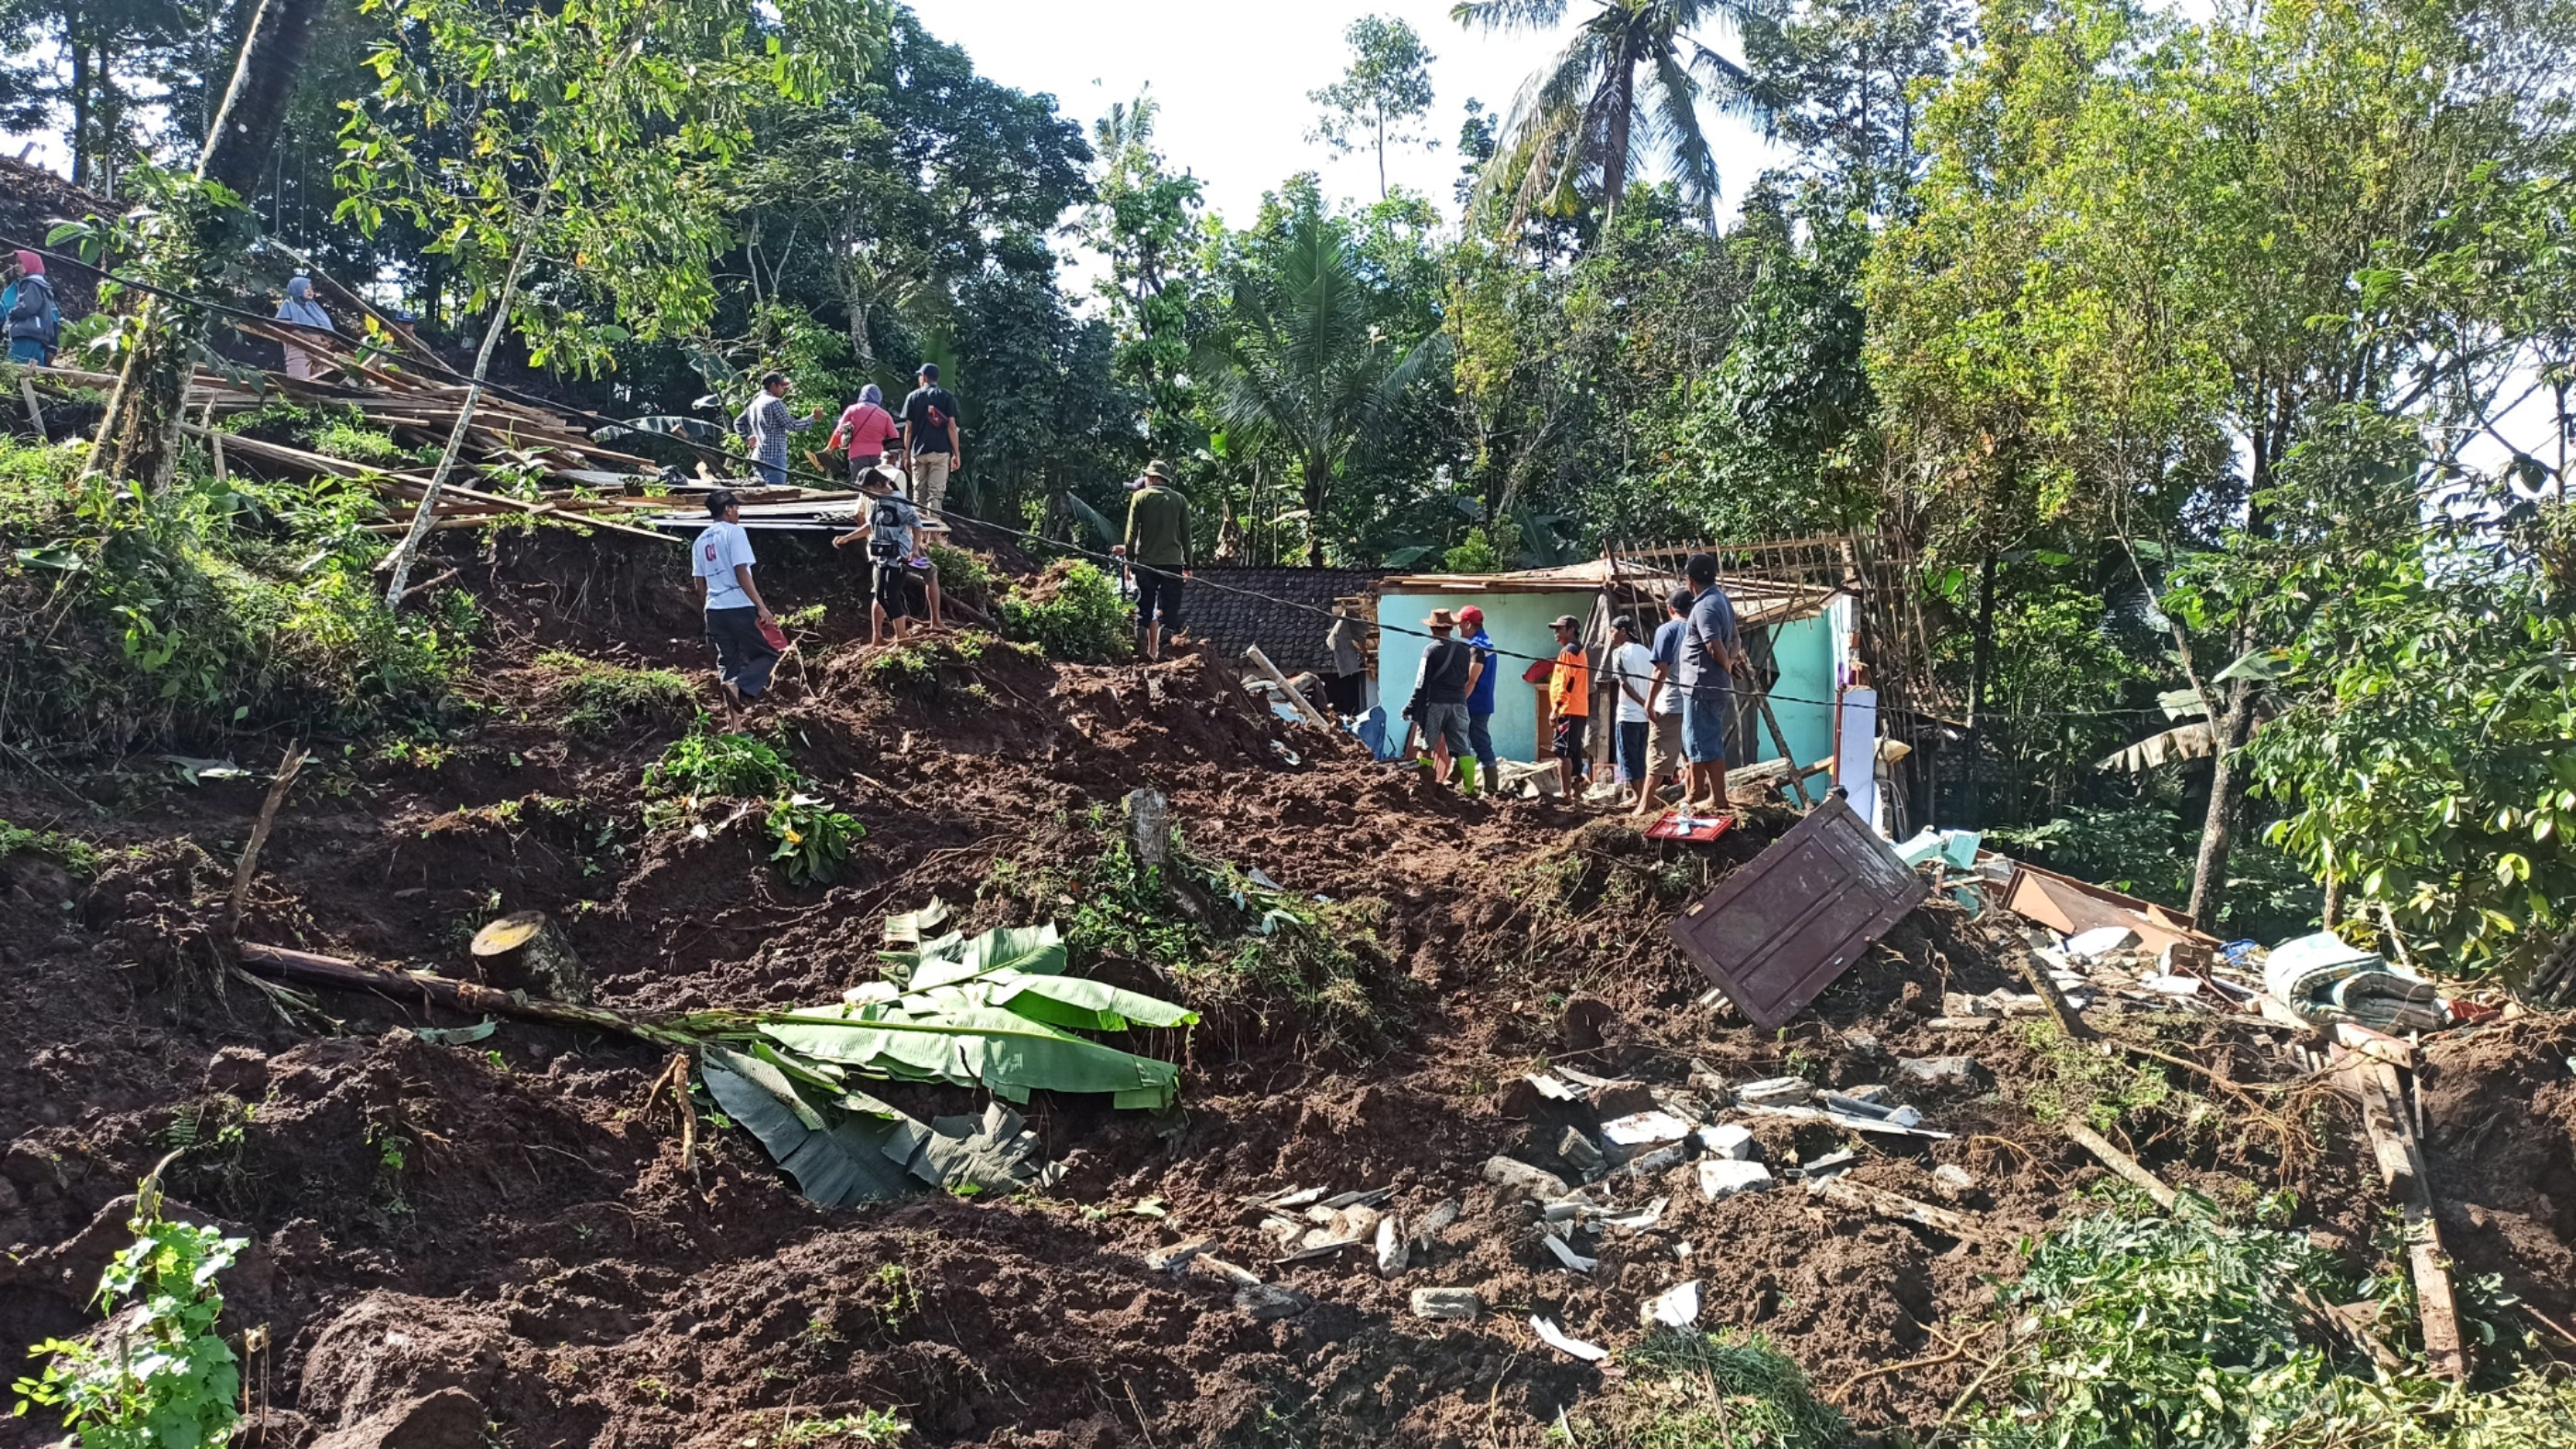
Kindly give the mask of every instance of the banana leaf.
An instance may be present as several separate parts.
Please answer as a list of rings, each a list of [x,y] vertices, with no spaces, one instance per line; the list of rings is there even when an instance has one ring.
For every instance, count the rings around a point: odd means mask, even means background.
[[[914,911],[888,916],[885,922],[885,938],[891,946],[919,948],[924,944],[927,932],[936,929],[948,919],[951,909],[935,895],[927,905]]]
[[[1025,1104],[1033,1090],[1110,1093],[1116,1107],[1160,1110],[1172,1101],[1177,1089],[1178,1066],[1106,1047],[1002,1007],[961,1001],[937,1010],[908,1009],[907,1003],[836,1004],[761,1023],[760,1032],[793,1052],[896,1079],[933,1080],[985,1088],[1008,1101]]]
[[[962,1004],[1001,1007],[1032,1020],[1068,1029],[1117,1032],[1135,1025],[1166,1028],[1193,1025],[1200,1019],[1194,1011],[1097,980],[1053,975],[1030,975],[999,967],[975,973],[962,962],[926,961],[914,971],[906,997],[914,1002],[907,1010],[946,1009]]]
[[[1033,927],[998,927],[965,942],[956,960],[974,972],[1009,970],[1038,975],[1058,975],[1065,969],[1066,953],[1056,926],[1051,922]]]
[[[918,1193],[922,1184],[899,1165],[904,1158],[888,1154],[900,1124],[895,1121],[819,1109],[802,1097],[787,1074],[771,1061],[709,1044],[699,1062],[702,1077],[719,1108],[754,1134],[777,1163],[792,1175],[807,1198],[828,1208],[900,1198]]]

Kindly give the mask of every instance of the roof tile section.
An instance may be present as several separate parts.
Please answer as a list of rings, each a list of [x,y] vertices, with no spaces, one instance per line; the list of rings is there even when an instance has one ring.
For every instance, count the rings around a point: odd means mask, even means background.
[[[1210,641],[1219,657],[1239,657],[1246,647],[1256,645],[1284,672],[1323,671],[1326,661],[1325,636],[1330,624],[1329,612],[1336,599],[1367,592],[1389,570],[1288,567],[1197,567],[1186,593],[1184,632]]]

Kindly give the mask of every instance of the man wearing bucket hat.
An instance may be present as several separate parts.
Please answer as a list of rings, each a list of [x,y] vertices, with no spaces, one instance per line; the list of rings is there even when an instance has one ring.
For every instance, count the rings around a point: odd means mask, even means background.
[[[1448,609],[1435,609],[1423,624],[1432,637],[1422,656],[1409,712],[1433,751],[1436,781],[1446,786],[1458,762],[1468,757],[1468,700],[1483,669],[1475,651],[1453,635],[1458,622]]]
[[[1583,642],[1580,621],[1571,615],[1563,615],[1550,622],[1559,646],[1550,680],[1550,699],[1554,721],[1553,754],[1557,762],[1562,795],[1569,802],[1581,799],[1576,788],[1588,762],[1588,727],[1592,688],[1591,665]]]
[[[1158,458],[1148,463],[1131,497],[1123,542],[1113,552],[1125,558],[1133,570],[1137,589],[1136,632],[1138,650],[1148,661],[1157,660],[1165,628],[1177,633],[1181,625],[1182,587],[1191,558],[1187,500],[1172,486],[1170,464]]]

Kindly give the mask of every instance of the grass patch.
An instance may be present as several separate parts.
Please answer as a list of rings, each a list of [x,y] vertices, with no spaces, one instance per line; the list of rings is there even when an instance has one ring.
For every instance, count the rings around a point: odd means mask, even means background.
[[[388,612],[372,569],[383,542],[362,530],[376,502],[331,480],[266,483],[237,478],[221,483],[191,470],[157,493],[77,477],[84,447],[33,448],[0,439],[0,682],[19,738],[106,751],[186,738],[202,743],[242,726],[357,733],[398,716],[434,713],[468,660],[483,618],[470,593],[445,591],[428,607]]]
[[[83,878],[95,877],[107,858],[104,852],[84,841],[53,831],[40,831],[18,826],[0,817],[0,858],[21,854],[30,854],[53,860],[71,874]]]
[[[643,820],[648,830],[701,827],[723,801],[766,803],[762,825],[771,848],[768,857],[794,885],[818,885],[835,879],[864,828],[855,818],[830,806],[772,744],[750,735],[719,732],[704,714],[644,772],[643,785],[648,798]]]
[[[669,670],[628,668],[596,661],[564,651],[547,651],[536,658],[535,666],[556,676],[555,697],[565,708],[561,721],[567,732],[593,740],[606,739],[623,728],[651,720],[672,718],[695,703],[695,690],[688,678]]]
[[[1758,1334],[1729,1330],[1714,1335],[1667,1329],[1653,1334],[1621,1355],[1633,1378],[1620,1392],[1611,1413],[1620,1428],[1619,1442],[1635,1449],[1832,1449],[1845,1443],[1850,1429],[1842,1414],[1818,1398],[1801,1367]]]
[[[325,456],[366,465],[387,466],[412,462],[414,458],[391,435],[349,420],[337,418],[309,430],[308,438],[312,450]]]

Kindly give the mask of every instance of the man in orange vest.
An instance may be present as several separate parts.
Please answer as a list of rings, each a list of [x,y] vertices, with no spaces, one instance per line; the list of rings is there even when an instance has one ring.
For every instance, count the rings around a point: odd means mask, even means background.
[[[1551,624],[1559,647],[1550,681],[1550,698],[1554,724],[1553,747],[1562,793],[1568,801],[1579,800],[1577,781],[1588,769],[1588,731],[1591,689],[1591,669],[1581,637],[1581,623],[1571,615],[1557,617]]]

